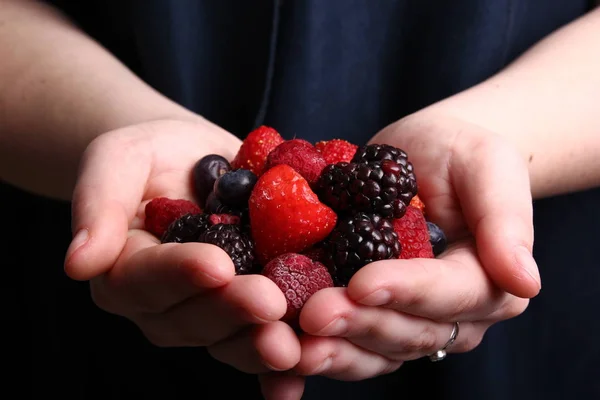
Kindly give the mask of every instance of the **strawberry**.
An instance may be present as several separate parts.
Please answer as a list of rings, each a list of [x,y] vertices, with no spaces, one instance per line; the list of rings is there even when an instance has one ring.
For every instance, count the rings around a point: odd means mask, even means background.
[[[298,317],[301,310],[304,305],[313,294],[322,289],[334,286],[332,278],[325,266],[319,262],[315,262],[306,256],[300,254],[288,253],[279,256],[270,261],[263,270],[262,274],[272,280],[281,289],[285,296],[287,301],[287,311],[282,320],[296,326],[298,322]]]
[[[358,146],[341,139],[333,139],[328,141],[321,141],[316,143],[315,147],[324,157],[328,165],[331,164],[335,164],[339,162],[351,162],[357,150]]]
[[[257,259],[263,266],[272,259],[284,253],[295,252],[299,253],[311,246],[325,239],[333,229],[337,221],[337,216],[333,210],[320,202],[317,195],[311,190],[307,181],[291,167],[285,164],[281,164],[268,170],[260,177],[253,190],[249,200],[249,211],[251,230],[255,243]]]
[[[272,150],[268,156],[265,167],[265,171],[277,165],[286,164],[293,168],[308,181],[311,186],[318,180],[322,170],[326,167],[327,163],[323,157],[310,142],[300,139],[293,139],[282,143]]]
[[[240,169],[248,169],[258,176],[262,174],[267,157],[272,150],[284,141],[280,134],[273,128],[265,126],[260,127],[250,132],[243,142],[234,159],[231,163],[231,167],[235,170]]]
[[[419,197],[420,196],[416,195],[411,199],[410,205],[414,207],[419,209],[424,215],[425,213],[425,205]]]
[[[423,214],[418,208],[409,205],[404,216],[401,218],[393,220],[394,229],[398,236],[401,246],[401,250],[400,259],[425,258],[434,258],[433,250],[430,240],[429,232],[426,221]]]
[[[200,207],[191,201],[183,199],[172,199],[164,197],[159,197],[151,200],[145,207],[145,229],[159,238],[161,238],[171,223],[183,216],[187,214],[197,214],[201,213]]]

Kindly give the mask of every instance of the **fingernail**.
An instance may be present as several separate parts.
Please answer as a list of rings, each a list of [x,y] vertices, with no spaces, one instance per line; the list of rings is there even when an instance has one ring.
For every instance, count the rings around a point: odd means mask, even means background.
[[[87,229],[80,229],[77,233],[72,240],[70,245],[67,251],[67,255],[66,258],[68,259],[82,246],[86,243],[89,237],[89,234]]]
[[[340,335],[346,332],[348,328],[348,324],[345,318],[339,317],[327,325],[317,333],[318,335],[331,336]]]
[[[328,357],[328,358],[324,360],[324,361],[318,368],[314,370],[312,374],[317,374],[322,373],[330,369],[332,364],[332,357]]]
[[[517,264],[537,283],[539,288],[541,289],[541,280],[538,267],[531,253],[528,249],[523,246],[518,246],[515,252],[515,256]]]
[[[391,293],[384,289],[380,289],[358,301],[361,304],[372,306],[379,306],[384,305],[389,303],[391,299]]]

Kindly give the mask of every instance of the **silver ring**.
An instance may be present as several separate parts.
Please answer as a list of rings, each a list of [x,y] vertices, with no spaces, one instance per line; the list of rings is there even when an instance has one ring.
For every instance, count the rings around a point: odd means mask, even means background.
[[[446,349],[452,345],[455,341],[459,333],[459,322],[454,322],[453,328],[451,333],[450,338],[443,348],[428,356],[431,362],[436,362],[441,361],[446,358],[447,354]]]

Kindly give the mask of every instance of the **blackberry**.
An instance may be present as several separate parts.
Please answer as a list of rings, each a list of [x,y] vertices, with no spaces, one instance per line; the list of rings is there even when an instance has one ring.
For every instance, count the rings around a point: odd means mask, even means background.
[[[254,243],[247,235],[243,233],[237,225],[225,224],[217,224],[212,226],[200,235],[198,241],[202,243],[206,243],[215,245],[221,248],[227,253],[234,263],[236,274],[240,275],[252,273],[255,269],[254,256]]]
[[[329,165],[323,170],[316,187],[317,192],[321,201],[329,206],[339,213],[351,213],[362,212],[379,214],[385,218],[401,218],[405,213],[406,209],[415,193],[406,169],[401,165],[391,160],[383,160],[383,161],[352,163],[341,162]]]
[[[161,243],[168,243],[173,242],[178,243],[195,242],[202,233],[208,229],[210,224],[209,219],[210,214],[186,214],[171,223],[161,238]]]
[[[354,274],[364,266],[372,262],[388,259],[395,259],[399,257],[401,252],[401,245],[391,221],[376,214],[364,213],[358,213],[353,216],[343,218],[338,223],[335,228],[326,240],[325,244],[327,248],[325,262],[337,286],[346,286]]]
[[[416,178],[413,165],[409,162],[407,153],[401,149],[385,144],[370,144],[359,147],[356,152],[351,161],[357,163],[364,163],[381,162],[385,160],[391,160],[402,166],[402,175],[406,177],[404,192],[411,193],[410,198],[414,197],[418,191]],[[411,202],[409,198],[407,202]]]

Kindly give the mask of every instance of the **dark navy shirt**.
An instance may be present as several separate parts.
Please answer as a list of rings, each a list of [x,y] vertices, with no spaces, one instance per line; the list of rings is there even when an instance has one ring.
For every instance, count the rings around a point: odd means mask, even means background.
[[[174,100],[242,137],[259,124],[272,125],[288,138],[294,136],[312,141],[340,137],[363,144],[381,128],[423,107],[465,89],[494,74],[543,37],[587,12],[592,2],[585,0],[376,0],[162,0],[84,1],[52,0],[62,10],[150,85]],[[599,318],[600,278],[597,243],[600,233],[599,191],[590,191],[545,200],[535,203],[536,253],[545,287],[523,316],[492,327],[479,349],[464,355],[453,355],[438,365],[425,360],[408,363],[394,374],[355,383],[309,378],[305,399],[401,399],[405,398],[475,400],[585,399],[600,398],[600,327]],[[65,359],[67,367],[53,383],[67,397],[74,393],[76,398],[221,398],[235,395],[242,399],[260,398],[255,377],[243,375],[210,359],[202,349],[157,349],[147,344],[131,323],[95,310],[85,287],[76,286],[58,273],[35,288],[46,295],[29,299],[28,318],[48,315],[35,332],[45,332],[46,343],[31,357],[40,378],[52,375],[51,359]],[[65,229],[53,247],[38,243],[60,265],[68,239],[68,216],[64,207],[14,191],[6,195],[21,207],[33,202],[38,209],[59,207],[59,216],[50,222]],[[41,282],[48,273],[41,268],[21,279]],[[31,231],[24,230],[22,237],[33,238]]]

